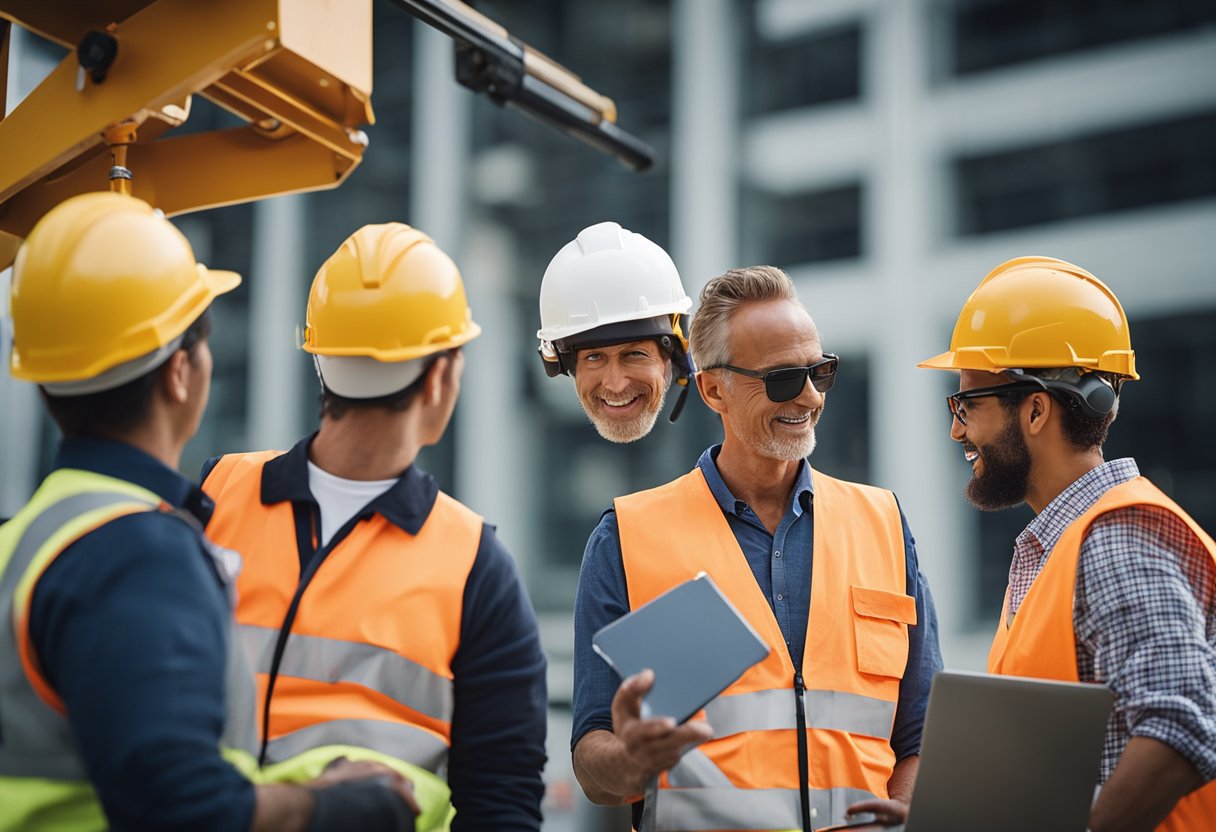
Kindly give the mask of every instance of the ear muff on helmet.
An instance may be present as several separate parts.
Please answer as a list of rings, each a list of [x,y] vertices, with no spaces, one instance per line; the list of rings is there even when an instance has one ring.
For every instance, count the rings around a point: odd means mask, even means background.
[[[1004,374],[1017,381],[1032,381],[1042,386],[1045,390],[1061,394],[1076,407],[1088,419],[1103,419],[1114,410],[1118,395],[1117,389],[1103,377],[1094,372],[1080,372],[1078,378],[1074,381],[1044,378],[1028,374],[1020,370],[1006,370]]]

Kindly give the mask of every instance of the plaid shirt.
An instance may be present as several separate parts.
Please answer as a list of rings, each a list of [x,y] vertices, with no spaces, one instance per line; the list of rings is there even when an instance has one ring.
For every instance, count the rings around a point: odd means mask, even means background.
[[[1104,514],[1092,524],[1081,546],[1075,590],[1074,623],[1079,679],[1106,684],[1115,694],[1115,705],[1106,731],[1100,782],[1106,782],[1131,736],[1147,736],[1165,743],[1191,762],[1207,782],[1216,779],[1216,564],[1188,526],[1173,513],[1150,507],[1131,507]],[[1082,476],[1057,496],[1016,538],[1009,587],[1010,612],[1015,613],[1065,529],[1111,488],[1140,475],[1132,458],[1109,461]]]

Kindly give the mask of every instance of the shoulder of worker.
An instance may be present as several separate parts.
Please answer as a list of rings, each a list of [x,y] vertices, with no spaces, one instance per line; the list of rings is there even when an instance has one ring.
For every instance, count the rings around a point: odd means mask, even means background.
[[[270,463],[269,474],[270,480],[283,480],[289,482],[307,482],[307,448],[313,434],[299,441],[289,451],[271,450],[223,454],[209,458],[202,465],[198,480],[208,493],[214,495],[222,491],[228,483],[245,475],[256,474],[261,477],[264,466]]]

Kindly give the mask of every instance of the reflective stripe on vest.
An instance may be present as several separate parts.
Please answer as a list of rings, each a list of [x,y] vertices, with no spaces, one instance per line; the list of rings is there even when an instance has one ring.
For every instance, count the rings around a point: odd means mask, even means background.
[[[801,830],[801,807],[799,790],[793,789],[682,788],[663,790],[657,803],[656,832],[700,832],[704,830],[739,829],[740,818],[746,818],[746,830]],[[810,793],[811,817],[821,825],[829,825],[828,818],[843,818],[846,808],[853,803],[874,797],[868,792],[845,788],[812,789]]]
[[[715,739],[750,731],[777,730],[794,730],[796,726],[796,707],[794,690],[768,690],[717,697],[705,707],[705,716],[713,727]],[[895,702],[840,691],[808,690],[804,696],[808,728],[841,731],[885,739],[890,738],[896,707]]]
[[[771,648],[769,657],[753,667],[704,709],[715,736],[659,779],[658,828],[756,830],[801,828],[796,697],[793,688],[794,667],[778,623],[699,468],[666,486],[615,501],[630,607],[634,608],[705,570]],[[885,787],[896,762],[889,742],[908,651],[907,627],[915,623],[915,600],[907,595],[903,524],[893,495],[880,489],[846,483],[812,472],[815,516],[810,609],[802,667],[805,681],[806,743],[810,761],[807,786],[820,825],[842,822],[848,802],[834,802],[833,795],[849,795],[848,801],[888,795]]]
[[[1075,633],[1073,622],[1076,576],[1082,543],[1091,525],[1104,513],[1132,506],[1153,506],[1171,513],[1186,523],[1216,563],[1216,542],[1172,500],[1144,477],[1137,477],[1110,489],[1087,511],[1068,526],[1048,556],[1045,565],[1033,582],[1010,628],[1006,626],[1008,607],[1008,590],[989,657],[989,673],[1078,682]],[[1162,824],[1157,827],[1157,832],[1199,832],[1207,829],[1216,813],[1216,782],[1212,782],[1183,798]]]
[[[120,480],[85,471],[61,469],[50,474],[24,509],[0,530],[0,640],[17,648],[0,652],[0,828],[104,829],[106,825],[100,804],[88,780],[58,698],[38,672],[28,636],[29,605],[40,577],[63,550],[90,532],[124,515],[160,509],[160,500],[154,493]],[[221,741],[223,755],[247,775],[252,772],[254,682],[241,650],[228,650],[226,704],[228,715]],[[229,645],[236,644],[230,629]]]
[[[370,748],[432,772],[442,771],[450,738],[454,699],[451,663],[459,644],[464,588],[478,550],[484,521],[441,491],[421,529],[413,536],[376,513],[355,523],[345,538],[332,542],[302,595],[282,652],[270,705],[267,761],[279,761],[319,745],[346,745]],[[261,499],[263,468],[279,451],[222,456],[203,485],[217,505],[207,530],[211,538],[247,556],[238,584],[237,620],[257,665],[261,696],[265,695],[275,643],[302,577],[293,505],[287,501],[265,505]]]
[[[370,720],[336,719],[316,723],[286,734],[268,743],[267,759],[269,763],[278,763],[316,747],[341,744],[365,748],[383,753],[433,773],[438,773],[446,761],[449,746],[443,739],[429,732],[404,723]]]
[[[368,644],[293,633],[289,638],[290,649],[285,652],[279,668],[279,674],[326,683],[345,681],[361,685],[435,719],[450,722],[454,706],[453,680],[439,675],[391,650]],[[240,626],[242,639],[258,673],[269,673],[278,630],[246,624]]]

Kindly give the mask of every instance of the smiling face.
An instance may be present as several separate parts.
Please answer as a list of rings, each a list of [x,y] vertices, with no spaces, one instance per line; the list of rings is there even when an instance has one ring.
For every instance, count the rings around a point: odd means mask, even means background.
[[[791,461],[810,456],[816,445],[815,427],[824,405],[825,396],[805,381],[799,395],[789,401],[773,402],[768,398],[763,380],[720,369],[713,371],[723,379],[722,396],[724,422],[728,443],[732,437],[751,453],[764,458]],[[798,303],[788,300],[774,300],[743,304],[730,318],[730,363],[735,366],[763,372],[779,368],[810,365],[824,358],[817,330],[809,314]]]
[[[580,403],[601,436],[613,442],[628,443],[645,437],[653,427],[662,409],[671,372],[671,362],[654,340],[642,340],[619,344],[578,350],[573,375]]]
[[[972,476],[965,488],[966,499],[975,507],[988,512],[1020,505],[1027,498],[1031,466],[1031,455],[1017,417],[1017,409],[1007,407],[1000,397],[993,396],[966,400],[965,405],[966,426],[961,425],[957,419],[952,420],[951,437],[962,444],[965,459],[972,464]],[[1008,382],[1002,375],[965,369],[960,376],[960,392],[983,387],[990,387]]]

